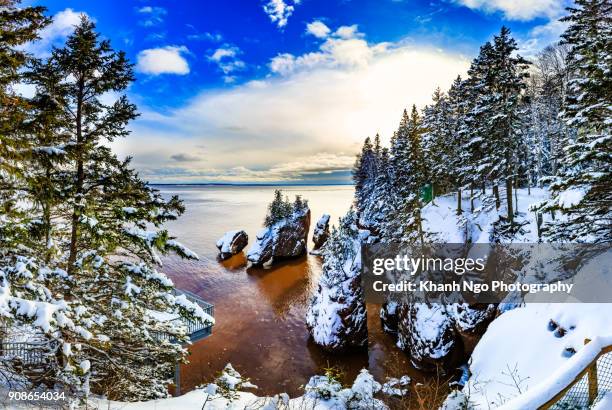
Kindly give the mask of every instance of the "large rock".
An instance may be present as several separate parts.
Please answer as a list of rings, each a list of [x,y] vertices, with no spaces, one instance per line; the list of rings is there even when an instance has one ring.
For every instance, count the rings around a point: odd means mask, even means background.
[[[318,250],[324,245],[327,240],[329,236],[329,226],[330,214],[323,214],[315,226],[313,234],[314,250]]]
[[[461,343],[457,338],[452,319],[447,313],[444,305],[439,304],[413,303],[401,303],[398,308],[398,347],[407,352],[414,366],[424,370],[434,370],[438,364],[446,368],[457,362],[461,351]]]
[[[292,216],[284,219],[269,227],[262,229],[257,235],[255,242],[248,251],[247,258],[250,263],[255,266],[261,266],[272,261],[298,257],[305,253],[307,249],[307,240],[310,224],[310,209],[306,207],[300,211],[294,212]]]
[[[396,305],[392,302],[384,305],[381,314],[384,330],[398,336],[397,345],[408,354],[414,366],[423,370],[435,370],[438,365],[446,369],[451,369],[468,359],[478,341],[497,314],[497,309],[493,304],[470,305],[463,303],[453,303],[448,305],[420,303],[400,303]]]
[[[361,285],[361,258],[359,234],[355,222],[355,214],[351,211],[346,217],[341,220],[339,229],[332,233],[325,248],[323,270],[319,280],[317,290],[311,300],[306,319],[307,326],[314,342],[326,350],[334,352],[367,347],[367,315],[363,289]]]
[[[245,248],[248,243],[248,236],[244,230],[235,230],[227,232],[217,241],[216,245],[219,250],[219,258],[222,260],[228,259],[234,255],[238,254]]]

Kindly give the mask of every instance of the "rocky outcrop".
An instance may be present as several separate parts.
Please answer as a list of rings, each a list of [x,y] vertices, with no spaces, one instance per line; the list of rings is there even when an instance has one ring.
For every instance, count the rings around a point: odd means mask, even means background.
[[[318,250],[324,245],[327,240],[329,236],[329,226],[330,214],[323,214],[315,226],[313,234],[314,250]]]
[[[310,209],[306,206],[305,208],[294,211],[292,215],[277,222],[272,225],[261,230],[257,235],[256,240],[249,250],[247,256],[248,261],[254,266],[261,266],[267,263],[279,260],[298,257],[304,254],[307,249],[307,240],[310,224]]]
[[[400,304],[398,308],[398,346],[409,354],[411,361],[415,367],[426,370],[435,369],[436,365],[450,366],[458,357],[461,347],[454,330],[452,319],[447,313],[444,305],[436,304],[429,305],[425,303],[415,303],[411,304]]]
[[[424,370],[434,370],[438,366],[448,369],[456,366],[468,359],[476,344],[491,322],[495,317],[497,310],[494,305],[475,305],[471,306],[465,303],[455,303],[446,305],[421,303],[398,303],[391,302],[384,305],[381,311],[381,318],[385,331],[396,334],[398,339],[397,345],[408,354],[414,366]]]
[[[361,285],[361,258],[359,234],[357,229],[354,212],[350,211],[340,222],[340,227],[331,234],[325,247],[323,269],[316,292],[311,300],[306,319],[307,326],[314,342],[326,350],[334,352],[367,347],[367,316],[363,289]]]
[[[245,248],[248,243],[248,236],[244,230],[236,230],[227,232],[217,241],[216,245],[219,250],[219,257],[221,260],[225,260],[241,252]]]

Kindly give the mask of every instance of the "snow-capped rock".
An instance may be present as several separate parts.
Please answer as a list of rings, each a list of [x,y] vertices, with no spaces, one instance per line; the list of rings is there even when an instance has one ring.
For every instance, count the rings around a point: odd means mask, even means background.
[[[309,207],[302,208],[304,209],[297,210],[289,217],[261,230],[257,235],[255,242],[248,251],[247,258],[250,263],[255,266],[261,266],[269,262],[290,258],[298,257],[304,254],[307,249],[307,238],[309,230],[311,213]]]
[[[324,349],[330,351],[339,351],[355,348],[364,348],[367,344],[367,316],[363,289],[361,285],[361,253],[355,213],[351,210],[340,222],[340,227],[333,230],[323,250],[324,261],[323,268],[317,289],[311,301],[306,318],[307,326],[315,342]]]
[[[216,243],[216,245],[219,250],[219,258],[223,260],[227,259],[241,252],[245,248],[248,243],[248,236],[244,230],[235,230],[226,232]]]
[[[429,305],[424,303],[404,304],[400,303],[398,307],[398,346],[409,354],[411,361],[416,367],[427,370],[435,369],[436,365],[441,364],[448,366],[451,362],[456,362],[457,355],[460,354],[461,347],[454,329],[452,319],[447,313],[444,305],[436,304]]]
[[[329,226],[330,214],[323,214],[315,226],[313,234],[314,249],[316,250],[321,248],[327,240],[329,236]]]

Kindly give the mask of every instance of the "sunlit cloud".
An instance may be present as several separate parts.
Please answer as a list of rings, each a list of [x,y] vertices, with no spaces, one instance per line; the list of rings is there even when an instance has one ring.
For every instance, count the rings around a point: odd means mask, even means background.
[[[364,138],[379,133],[386,141],[397,127],[403,109],[413,104],[421,107],[430,102],[432,91],[438,86],[446,89],[458,74],[464,74],[469,64],[469,59],[452,52],[414,45],[409,42],[385,43],[370,43],[358,29],[342,30],[343,37],[339,37],[337,27],[324,39],[320,39],[319,50],[301,55],[284,54],[271,59],[268,76],[229,88],[204,91],[179,108],[163,113],[142,107],[142,115],[132,126],[133,136],[116,144],[115,148],[120,154],[133,156],[135,166],[152,182],[171,181],[209,182],[220,181],[245,182],[315,180],[326,175],[342,175],[343,181],[348,181],[349,171]],[[223,47],[210,53],[211,61],[235,58],[236,54]]]
[[[173,74],[184,75],[190,72],[188,61],[184,58],[184,54],[188,53],[188,49],[183,46],[166,46],[161,48],[147,49],[142,51],[138,54],[137,59],[136,70],[143,73],[152,75],[169,74]]]

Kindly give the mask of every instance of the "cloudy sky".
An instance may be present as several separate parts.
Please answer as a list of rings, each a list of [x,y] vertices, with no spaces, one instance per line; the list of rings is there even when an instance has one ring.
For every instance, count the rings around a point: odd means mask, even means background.
[[[131,126],[132,136],[113,144],[119,156],[132,155],[134,165],[150,182],[165,183],[342,183],[350,181],[350,168],[364,138],[378,133],[387,142],[398,122],[403,109],[412,105],[425,106],[436,86],[446,89],[458,74],[464,74],[480,45],[506,25],[510,27],[527,57],[558,38],[564,27],[557,19],[564,13],[565,0],[167,0],[27,1],[47,6],[55,21],[31,51],[44,57],[52,45],[60,45],[83,12],[95,20],[100,32],[134,61],[137,80],[126,93],[138,105],[141,115]],[[110,102],[117,96],[109,95],[104,98]]]

